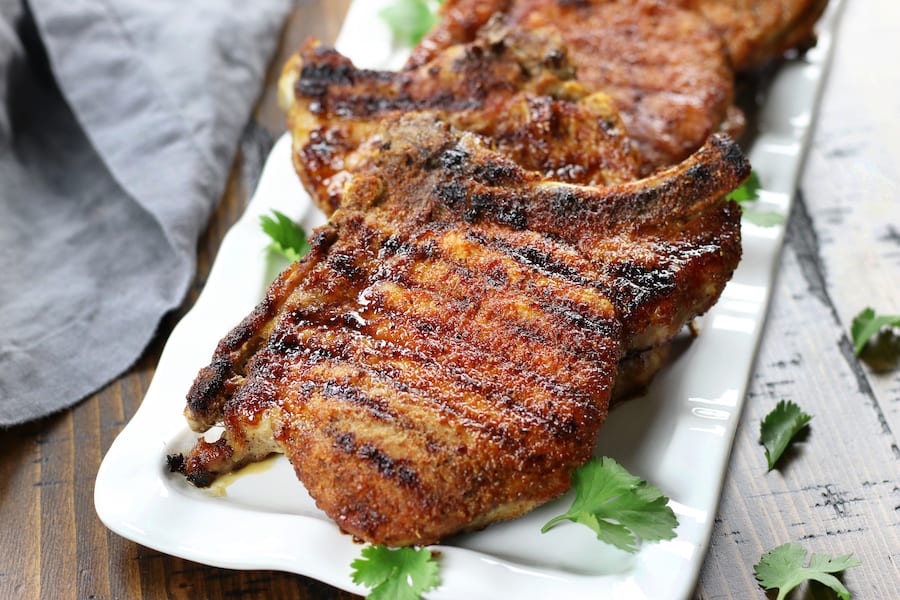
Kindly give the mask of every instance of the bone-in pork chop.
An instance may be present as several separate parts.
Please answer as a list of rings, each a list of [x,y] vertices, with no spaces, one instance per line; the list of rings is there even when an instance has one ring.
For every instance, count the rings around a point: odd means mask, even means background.
[[[490,20],[502,15],[510,29],[548,29],[561,35],[578,82],[590,90],[603,92],[611,96],[641,157],[644,173],[679,162],[704,143],[708,136],[719,130],[734,132],[742,128],[743,116],[734,106],[734,76],[723,41],[716,29],[699,13],[656,0],[446,0],[439,23],[412,52],[409,67],[421,65],[450,45],[469,42]]]
[[[591,93],[572,79],[574,73],[558,35],[548,31],[511,31],[501,26],[485,27],[475,41],[445,49],[421,67],[401,72],[361,70],[333,49],[310,42],[286,64],[280,83],[280,96],[293,138],[293,161],[298,174],[317,205],[328,215],[340,205],[343,184],[353,169],[350,154],[378,128],[383,118],[426,111],[462,130],[475,132],[491,138],[498,149],[527,170],[537,171],[552,180],[593,185],[622,183],[637,178],[639,164],[618,114],[606,93]]]
[[[684,163],[644,180],[604,187],[558,183],[517,165],[476,134],[460,133],[431,115],[387,119],[360,148],[343,189],[341,206],[312,238],[312,251],[277,278],[258,307],[219,344],[209,366],[201,370],[188,396],[186,418],[197,432],[221,422],[225,430],[217,442],[199,441],[187,455],[169,456],[170,466],[198,485],[208,485],[216,476],[274,452],[284,452],[316,502],[343,530],[377,545],[431,544],[456,532],[515,517],[565,492],[572,472],[589,458],[607,410],[619,359],[631,349],[649,347],[713,305],[740,257],[740,209],[724,197],[748,175],[749,166],[734,142],[717,136]]]

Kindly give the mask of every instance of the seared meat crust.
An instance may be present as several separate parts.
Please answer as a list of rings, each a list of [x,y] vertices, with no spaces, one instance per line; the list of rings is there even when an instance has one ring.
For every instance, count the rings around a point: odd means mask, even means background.
[[[642,159],[643,173],[679,162],[702,145],[711,134],[724,127],[733,133],[744,125],[740,113],[734,106],[734,76],[720,35],[702,16],[669,3],[651,0],[612,1],[608,0],[448,0],[442,8],[442,19],[413,52],[408,64],[411,68],[425,63],[446,45],[468,42],[494,11],[503,12],[510,27],[526,29],[545,28],[561,35],[575,69],[577,81],[590,90],[608,93],[622,117],[629,137],[633,140]]]
[[[478,135],[458,132],[426,115],[387,120],[358,150],[353,172],[344,185],[341,206],[312,238],[312,251],[277,278],[256,310],[221,341],[209,366],[202,370],[188,396],[186,417],[197,432],[222,422],[225,431],[217,442],[200,441],[187,456],[170,456],[170,465],[199,485],[207,485],[219,474],[275,451],[284,451],[317,504],[345,531],[375,544],[431,544],[453,533],[519,515],[567,490],[572,471],[588,459],[607,411],[620,357],[669,337],[688,319],[712,305],[740,258],[740,209],[723,197],[747,176],[750,166],[730,139],[715,138],[690,160],[651,179],[609,187],[582,186],[550,181],[513,163]]]
[[[295,168],[318,206],[328,215],[339,206],[343,185],[353,168],[349,155],[378,128],[382,119],[415,112],[432,113],[457,128],[491,137],[498,149],[526,169],[540,172],[555,180],[593,185],[619,183],[638,177],[638,159],[625,135],[624,127],[609,97],[601,93],[590,93],[572,79],[573,71],[558,36],[548,32],[511,32],[497,23],[484,29],[474,42],[448,48],[420,67],[402,72],[360,70],[336,51],[311,41],[286,65],[281,80],[281,100],[288,113],[288,125],[293,135]]]
[[[511,28],[546,28],[561,34],[580,83],[590,90],[608,92],[621,114],[627,130],[643,160],[643,173],[681,161],[703,143],[717,129],[735,135],[743,129],[744,117],[734,105],[734,73],[758,68],[794,48],[804,48],[814,43],[814,25],[827,6],[827,0],[448,0],[441,6],[442,19],[413,51],[407,66],[411,68],[424,64],[447,47],[472,41],[491,19],[502,13]]]

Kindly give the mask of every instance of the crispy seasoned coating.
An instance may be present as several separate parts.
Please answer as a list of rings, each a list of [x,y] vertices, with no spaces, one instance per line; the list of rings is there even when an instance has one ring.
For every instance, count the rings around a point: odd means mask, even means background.
[[[373,218],[405,223],[462,219],[470,223],[484,217],[517,228],[527,228],[566,242],[599,267],[604,275],[604,289],[616,304],[624,325],[625,351],[645,350],[671,339],[693,316],[704,313],[712,304],[740,258],[739,212],[735,203],[721,204],[712,191],[697,189],[700,184],[723,187],[725,181],[737,185],[747,173],[739,174],[747,165],[736,146],[715,135],[699,152],[676,167],[645,179],[602,188],[549,181],[524,170],[486,146],[483,138],[463,135],[456,147],[441,155],[441,163],[434,164],[435,151],[451,133],[425,115],[383,123],[381,131],[360,147],[354,157],[354,180],[345,187],[346,208],[373,214]],[[708,175],[710,156],[727,150],[731,154],[721,159],[720,172]],[[370,199],[390,192],[388,209]],[[596,209],[598,189],[603,189],[603,211]],[[356,193],[356,186],[369,186],[378,192]],[[432,196],[422,195],[423,179],[427,180]],[[674,176],[688,170],[692,176]],[[413,165],[426,165],[422,173]],[[733,169],[726,178],[725,165]]]
[[[590,90],[608,93],[621,114],[629,137],[633,140],[642,159],[643,173],[679,162],[703,144],[711,134],[721,129],[734,133],[744,126],[742,115],[734,105],[734,77],[721,36],[702,15],[665,2],[650,0],[448,0],[442,8],[442,18],[438,25],[413,51],[409,63],[411,68],[424,63],[449,44],[468,42],[497,10],[504,15],[510,27],[526,29],[545,28],[560,33],[576,72],[577,81]]]
[[[298,174],[318,206],[328,215],[339,206],[344,183],[353,169],[349,156],[378,126],[383,118],[415,112],[429,112],[460,129],[491,137],[497,148],[526,169],[540,172],[555,180],[594,185],[618,183],[634,179],[638,173],[638,159],[626,137],[624,127],[608,95],[589,92],[572,80],[573,71],[558,36],[550,32],[513,32],[497,23],[483,29],[476,41],[447,48],[421,67],[403,72],[360,70],[336,51],[311,41],[286,64],[280,83],[282,105],[286,108],[294,145],[293,160]]]
[[[740,257],[740,209],[723,197],[746,177],[750,168],[733,141],[716,137],[687,162],[646,180],[602,188],[561,183],[521,168],[480,136],[456,131],[426,114],[387,119],[359,149],[338,210],[312,238],[312,251],[277,278],[258,307],[218,345],[210,365],[200,372],[187,398],[186,417],[197,432],[222,422],[225,431],[217,442],[200,441],[187,456],[171,455],[169,465],[199,485],[207,485],[218,475],[274,451],[285,452],[318,506],[344,530],[373,544],[432,544],[456,532],[515,517],[567,490],[572,472],[588,459],[606,414],[620,357],[632,357],[713,304]]]

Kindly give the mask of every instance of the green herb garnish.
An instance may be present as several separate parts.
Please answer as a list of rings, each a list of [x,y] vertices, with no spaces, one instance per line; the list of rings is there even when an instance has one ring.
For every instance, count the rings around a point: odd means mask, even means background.
[[[541,530],[545,532],[562,520],[568,520],[585,525],[596,532],[598,539],[628,552],[637,552],[637,537],[647,541],[655,541],[674,538],[678,520],[668,504],[669,500],[656,488],[634,476],[612,459],[605,457],[600,459],[593,459],[575,471],[572,482],[577,496],[567,512],[552,519]]]
[[[760,199],[761,184],[758,175],[752,170],[747,180],[739,187],[731,192],[727,198],[741,204],[742,205],[743,217],[746,221],[751,223],[760,227],[771,227],[783,224],[785,220],[784,216],[778,212],[761,210],[754,203]]]
[[[851,325],[851,334],[854,345],[854,351],[857,356],[861,354],[868,341],[880,331],[883,327],[900,327],[900,315],[877,315],[872,308],[867,307],[854,318]]]
[[[787,543],[764,554],[754,567],[756,578],[762,587],[766,589],[778,588],[779,592],[776,600],[783,600],[787,594],[805,580],[815,580],[829,587],[843,600],[850,600],[850,592],[833,574],[858,565],[862,564],[850,555],[834,557],[822,554],[812,554],[808,566],[803,565],[808,552],[798,543]]]
[[[402,45],[411,47],[417,44],[434,26],[438,22],[437,9],[443,0],[394,0],[394,2],[383,9],[378,13],[379,17],[388,24],[396,41]]]
[[[764,445],[769,471],[773,468],[796,434],[808,424],[812,417],[801,410],[799,406],[791,401],[781,400],[777,405],[765,418],[761,423],[760,430],[760,442]]]
[[[284,214],[276,210],[271,210],[275,218],[265,215],[260,216],[260,224],[262,229],[272,240],[267,249],[285,257],[292,262],[299,260],[310,248],[304,230]]]
[[[728,195],[728,199],[740,203],[758,200],[761,187],[760,181],[756,171],[751,171],[749,177],[741,186],[734,190]]]
[[[367,598],[374,600],[417,600],[421,594],[438,586],[440,582],[438,565],[431,551],[425,548],[418,549],[408,548],[391,549],[382,545],[364,547],[361,552],[362,556],[351,563],[353,582],[371,588]]]

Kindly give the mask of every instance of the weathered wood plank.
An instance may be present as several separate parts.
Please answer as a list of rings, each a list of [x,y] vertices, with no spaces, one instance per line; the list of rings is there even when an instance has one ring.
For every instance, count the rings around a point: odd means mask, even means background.
[[[897,47],[896,32],[900,30],[900,6],[896,3],[848,2],[843,17],[830,80],[824,95],[816,134],[811,145],[803,186],[821,256],[821,274],[836,313],[847,330],[855,315],[867,305],[882,313],[900,314],[900,139],[900,69],[896,69]],[[869,365],[862,364],[855,372],[861,386],[869,386],[886,428],[900,435],[900,366],[895,360],[890,371],[875,373]]]
[[[895,234],[900,223],[900,131],[895,113],[900,103],[900,72],[891,66],[897,52],[884,52],[885,41],[900,29],[900,8],[897,4],[847,2],[839,31],[835,56],[801,184],[801,193],[791,215],[783,260],[730,466],[722,501],[697,594],[702,598],[761,598],[761,591],[752,578],[752,568],[764,551],[795,540],[814,552],[855,555],[863,564],[846,572],[843,579],[856,598],[900,598],[900,384],[900,370],[878,375],[854,356],[848,330],[853,317],[865,306],[900,314],[900,244]],[[767,474],[763,450],[758,441],[760,419],[782,398],[793,400],[814,416],[808,435],[776,470]]]
[[[99,466],[104,450],[101,443],[102,430],[101,425],[100,402],[96,401],[86,404],[77,411],[71,411],[73,418],[73,430],[80,433],[74,439],[72,494],[75,518],[74,523],[75,547],[77,568],[76,591],[76,598],[101,597],[97,590],[109,590],[108,552],[106,531],[99,519],[86,517],[93,512],[93,490],[96,477],[96,469],[95,465]]]
[[[45,431],[37,436],[37,442],[40,446],[41,467],[39,480],[33,484],[40,490],[40,526],[41,548],[40,576],[42,597],[55,587],[59,581],[69,581],[64,594],[57,595],[60,599],[75,598],[75,583],[77,575],[74,498],[74,436],[83,434],[74,432],[72,411],[66,411],[47,422]],[[53,548],[54,552],[47,552],[47,548]]]
[[[42,459],[35,438],[41,424],[33,424],[0,433],[0,524],[0,598],[19,598],[27,600],[40,598],[41,535],[40,524],[40,488],[35,485],[40,479]]]
[[[778,333],[764,338],[729,468],[729,472],[709,552],[701,576],[700,597],[759,597],[759,588],[753,584],[752,568],[763,552],[789,541],[799,541],[813,551],[834,554],[853,553],[864,565],[848,571],[845,580],[858,597],[894,597],[900,593],[896,553],[900,546],[900,513],[894,508],[900,504],[897,460],[892,450],[896,438],[886,433],[868,395],[858,389],[854,372],[837,349],[844,337],[842,325],[834,321],[831,310],[808,293],[793,246],[787,247],[767,329]],[[774,471],[767,473],[763,450],[758,442],[760,421],[781,398],[793,399],[814,417],[805,440]]]
[[[765,598],[751,571],[763,551],[788,541],[798,541],[816,552],[854,553],[864,565],[847,571],[844,580],[856,598],[900,598],[900,369],[878,374],[852,356],[847,335],[851,318],[866,304],[884,312],[900,313],[900,74],[895,66],[900,9],[896,2],[847,2],[832,70],[801,185],[803,193],[794,211],[771,310],[726,479],[723,498],[697,592],[700,598]],[[101,526],[93,510],[92,489],[100,458],[139,405],[148,386],[167,333],[197,297],[225,232],[242,212],[268,144],[283,128],[272,85],[284,58],[310,33],[329,42],[336,35],[349,0],[305,3],[297,7],[268,74],[267,89],[257,108],[260,136],[244,145],[246,162],[234,165],[227,191],[198,247],[198,274],[184,306],[164,320],[158,337],[132,371],[74,409],[39,423],[4,431],[0,442],[0,598],[329,598],[346,600],[354,596],[309,579],[285,573],[216,569],[164,555],[114,535]],[[791,398],[815,416],[808,435],[776,470],[768,473],[758,437],[759,420],[782,398]]]

